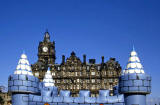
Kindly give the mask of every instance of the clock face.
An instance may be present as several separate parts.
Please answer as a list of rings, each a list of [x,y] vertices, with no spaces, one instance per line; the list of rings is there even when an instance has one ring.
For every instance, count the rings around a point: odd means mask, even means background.
[[[48,48],[47,47],[43,47],[43,52],[47,52],[48,50]]]

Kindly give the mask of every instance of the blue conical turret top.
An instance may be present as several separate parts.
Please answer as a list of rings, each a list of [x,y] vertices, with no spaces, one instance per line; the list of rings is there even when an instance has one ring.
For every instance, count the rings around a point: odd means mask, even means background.
[[[27,55],[23,53],[21,56],[21,58],[19,60],[18,64],[16,68],[16,72],[15,70],[14,74],[20,74],[29,75],[33,75],[31,69],[29,62],[27,58]]]
[[[55,86],[54,83],[51,73],[50,69],[48,68],[47,72],[45,74],[43,81],[45,87],[50,87]]]
[[[125,68],[124,73],[145,73],[143,69],[143,68],[142,64],[141,64],[138,56],[136,51],[135,50],[133,45],[133,50],[130,54],[130,55],[126,69]]]

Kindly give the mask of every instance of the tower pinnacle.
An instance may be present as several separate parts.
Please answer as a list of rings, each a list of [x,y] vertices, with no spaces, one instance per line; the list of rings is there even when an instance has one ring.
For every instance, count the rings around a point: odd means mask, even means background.
[[[133,43],[133,49],[131,50],[135,51],[135,48]]]
[[[48,30],[49,29],[47,29],[44,36],[44,41],[46,42],[50,42],[50,36]]]

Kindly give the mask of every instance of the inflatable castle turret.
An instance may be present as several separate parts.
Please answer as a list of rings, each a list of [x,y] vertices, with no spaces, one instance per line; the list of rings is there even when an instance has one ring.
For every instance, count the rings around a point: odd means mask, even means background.
[[[22,54],[15,71],[14,74],[9,76],[8,83],[8,92],[12,93],[12,105],[26,105],[30,104],[28,102],[29,98],[29,94],[37,94],[39,93],[39,89],[38,87],[39,83],[39,79],[33,76],[29,62],[27,59],[27,56],[24,54]]]
[[[57,96],[58,94],[58,89],[59,88],[55,87],[53,79],[51,73],[49,66],[47,71],[48,72],[46,72],[44,77],[43,82],[39,83],[39,87],[41,91],[41,96],[46,97]]]
[[[122,76],[120,77],[119,84],[119,92],[122,94],[124,94],[125,104],[128,105],[146,105],[146,95],[150,93],[151,91],[151,77],[144,72],[142,64],[141,64],[136,51],[135,51],[133,47],[133,50],[130,55],[126,69],[124,70]]]

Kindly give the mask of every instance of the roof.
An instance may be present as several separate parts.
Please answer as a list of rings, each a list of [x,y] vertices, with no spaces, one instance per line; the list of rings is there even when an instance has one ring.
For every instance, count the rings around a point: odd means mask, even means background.
[[[45,74],[43,81],[45,87],[49,87],[54,86],[53,77],[52,79],[51,70],[50,72],[49,68]]]
[[[137,52],[133,49],[133,51],[131,51],[127,66],[125,70],[124,69],[124,73],[145,73],[143,69],[143,67],[138,56]]]
[[[15,74],[20,74],[29,75],[33,75],[31,69],[28,59],[27,60],[27,55],[23,53],[21,56],[21,58],[19,60],[18,64],[14,73]]]

